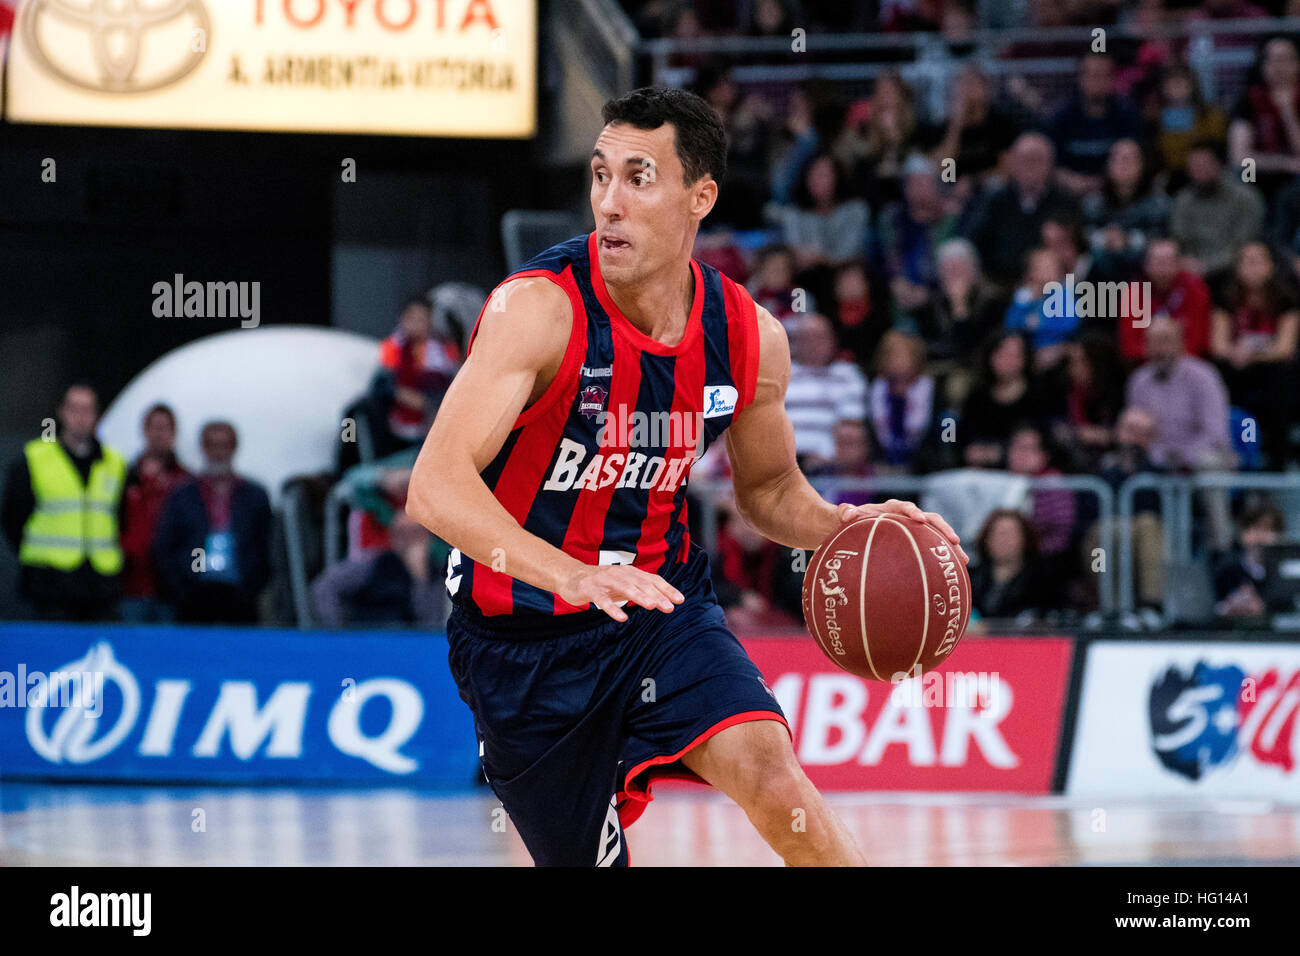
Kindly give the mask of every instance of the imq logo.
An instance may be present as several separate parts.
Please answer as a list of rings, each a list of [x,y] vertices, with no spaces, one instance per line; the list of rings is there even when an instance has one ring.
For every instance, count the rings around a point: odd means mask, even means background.
[[[142,93],[172,85],[191,73],[205,57],[206,43],[196,52],[194,36],[210,34],[210,15],[200,0],[32,0],[21,12],[23,38],[39,66],[64,82],[92,91],[110,93]]]

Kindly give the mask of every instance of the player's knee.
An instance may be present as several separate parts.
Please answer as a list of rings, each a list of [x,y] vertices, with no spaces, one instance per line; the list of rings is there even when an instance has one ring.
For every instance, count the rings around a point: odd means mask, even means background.
[[[769,744],[758,747],[748,755],[740,771],[737,789],[740,795],[740,801],[747,810],[763,812],[787,812],[805,800],[809,783],[787,740],[781,744]]]

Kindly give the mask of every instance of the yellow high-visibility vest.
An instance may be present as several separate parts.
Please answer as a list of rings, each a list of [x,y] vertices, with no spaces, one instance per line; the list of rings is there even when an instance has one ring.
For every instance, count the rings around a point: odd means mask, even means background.
[[[118,504],[124,488],[126,466],[121,454],[103,446],[101,458],[92,464],[88,483],[84,484],[73,461],[59,442],[37,439],[27,443],[24,449],[36,505],[25,526],[19,557],[21,564],[73,571],[88,559],[96,572],[111,576],[121,570],[123,563],[117,517]]]

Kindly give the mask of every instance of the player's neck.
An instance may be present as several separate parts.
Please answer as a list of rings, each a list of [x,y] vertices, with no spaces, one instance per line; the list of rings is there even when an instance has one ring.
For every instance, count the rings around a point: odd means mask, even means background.
[[[611,298],[629,322],[645,335],[667,346],[675,345],[685,338],[695,293],[695,277],[688,258],[678,266],[633,285],[621,285],[607,281],[606,288]],[[665,303],[671,303],[671,307],[665,308]]]

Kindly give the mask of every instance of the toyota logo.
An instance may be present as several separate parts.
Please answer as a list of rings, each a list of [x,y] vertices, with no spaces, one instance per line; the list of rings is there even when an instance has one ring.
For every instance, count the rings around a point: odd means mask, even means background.
[[[200,34],[210,40],[210,18],[201,0],[32,0],[22,11],[21,35],[37,61],[50,74],[70,84],[93,91],[111,93],[141,93],[175,84],[195,69],[203,59],[207,45],[206,40],[196,52],[194,38]]]

